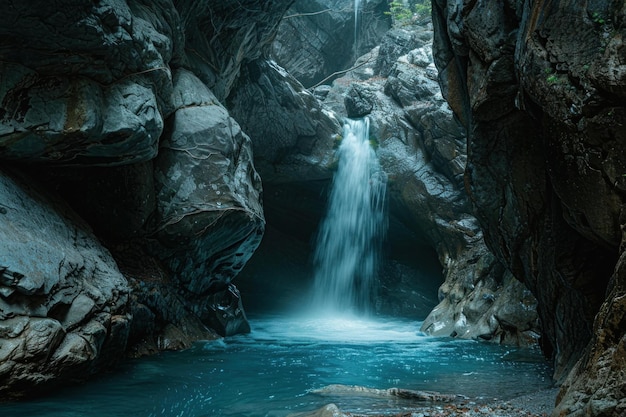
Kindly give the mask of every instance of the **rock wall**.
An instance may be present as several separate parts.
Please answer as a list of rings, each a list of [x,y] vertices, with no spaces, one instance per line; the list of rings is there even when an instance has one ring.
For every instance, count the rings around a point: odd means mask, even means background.
[[[233,280],[259,244],[265,227],[260,178],[253,165],[251,140],[224,105],[243,67],[263,56],[292,0],[259,1],[111,0],[100,1],[68,0],[57,2],[7,2],[0,17],[0,44],[3,52],[0,83],[0,160],[14,168],[1,174],[0,225],[0,398],[15,397],[41,387],[81,379],[108,366],[127,352],[134,355],[187,347],[194,341],[250,330]],[[91,224],[89,228],[71,209]]]
[[[434,54],[444,95],[469,133],[466,185],[487,243],[498,259],[537,296],[545,351],[554,357],[556,380],[564,383],[554,416],[619,416],[625,413],[623,372],[626,366],[622,356],[624,339],[624,289],[621,259],[623,255],[624,191],[626,112],[624,105],[626,74],[624,47],[626,10],[621,1],[575,3],[557,0],[526,2],[498,2],[480,1],[464,3],[433,0],[435,34]]]
[[[3,170],[0,175],[0,293],[0,398],[18,397],[24,390],[36,385],[42,390],[88,376],[109,367],[118,361],[126,346],[131,322],[129,284],[118,268],[110,253],[100,244],[87,225],[72,212],[64,203],[31,185],[29,178]]]

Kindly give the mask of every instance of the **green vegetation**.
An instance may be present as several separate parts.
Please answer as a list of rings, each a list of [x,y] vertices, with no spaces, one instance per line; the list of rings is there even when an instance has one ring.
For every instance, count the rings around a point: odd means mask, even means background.
[[[422,1],[415,4],[414,7],[415,13],[418,19],[420,20],[427,17],[430,17],[432,8],[431,0],[422,0]]]
[[[594,23],[602,25],[606,23],[606,21],[603,16],[600,12],[594,11],[591,16],[592,20]]]
[[[392,16],[393,24],[408,24],[412,18],[412,13],[410,9],[404,5],[402,1],[392,1],[389,6],[391,11],[384,13]]]
[[[549,84],[553,84],[559,82],[559,78],[557,74],[551,74],[547,76],[546,80]]]
[[[343,136],[338,134],[334,136],[333,150],[334,148],[335,150],[339,148],[342,142],[343,138]]]
[[[377,150],[379,146],[379,142],[377,138],[371,135],[370,134],[369,141],[370,147],[375,150]]]
[[[395,0],[389,4],[390,10],[386,14],[391,16],[394,25],[407,25],[416,20],[421,20],[425,18],[430,17],[432,5],[431,4],[431,0],[410,0],[406,2]]]

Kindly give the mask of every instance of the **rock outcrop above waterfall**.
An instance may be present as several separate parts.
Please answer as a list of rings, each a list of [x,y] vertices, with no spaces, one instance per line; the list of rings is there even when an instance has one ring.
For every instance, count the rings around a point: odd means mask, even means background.
[[[357,20],[355,29],[355,2],[344,0],[296,0],[288,11],[280,24],[276,39],[272,45],[271,56],[293,76],[308,88],[316,84],[337,72],[343,71],[351,67],[356,58],[376,46],[391,26],[391,18],[384,12],[389,9],[387,0],[376,0],[360,1],[360,9],[356,12]]]
[[[82,379],[121,358],[127,350],[135,355],[190,346],[193,341],[249,330],[239,293],[232,280],[258,246],[264,230],[261,183],[253,164],[251,140],[224,106],[243,67],[260,58],[275,36],[278,24],[292,0],[252,1],[102,1],[8,3],[0,17],[2,83],[0,87],[0,159],[10,162],[15,172],[28,172],[28,177],[3,173],[0,206],[0,329],[1,398],[18,396],[47,384]],[[87,226],[72,210],[85,219],[109,250],[103,248]],[[51,196],[41,195],[34,184],[47,188]]]
[[[545,351],[554,356],[556,380],[564,382],[554,416],[622,416],[626,411],[624,392],[625,285],[623,268],[626,140],[626,62],[624,50],[626,12],[621,1],[589,2],[583,6],[564,1],[544,2],[455,2],[433,1],[435,34],[434,54],[446,100],[469,130],[466,181],[475,212],[485,233],[485,240],[499,261],[530,289],[538,299]]]
[[[439,290],[439,303],[426,319],[422,329],[429,334],[488,340],[496,342],[526,345],[536,343],[538,336],[538,324],[535,299],[522,283],[513,278],[487,248],[464,187],[464,173],[466,158],[464,130],[442,97],[437,81],[437,73],[431,58],[432,29],[427,25],[394,29],[388,33],[381,45],[359,59],[356,64],[357,68],[334,82],[323,103],[336,113],[345,116],[368,116],[371,120],[370,136],[377,149],[381,163],[389,178],[390,212],[434,248],[444,269],[445,282]],[[410,304],[412,291],[391,280],[383,283],[382,299],[378,299],[379,311],[387,313],[394,312],[384,298],[401,292]],[[423,301],[415,299],[413,303],[418,305]]]
[[[253,145],[255,164],[265,183],[280,183],[300,181],[328,180],[332,175],[334,160],[334,146],[341,132],[341,126],[334,115],[322,107],[318,100],[293,77],[273,61],[260,59],[249,63],[243,68],[237,84],[229,100],[229,107],[232,114],[241,124],[244,130],[250,133]]]

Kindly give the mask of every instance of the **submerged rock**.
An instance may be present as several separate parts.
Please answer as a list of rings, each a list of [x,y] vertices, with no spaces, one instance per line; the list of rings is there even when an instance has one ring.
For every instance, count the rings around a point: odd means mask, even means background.
[[[339,408],[334,404],[329,404],[319,409],[311,412],[293,413],[288,415],[288,417],[347,417],[347,415],[341,412]]]
[[[316,389],[309,391],[314,394],[327,396],[347,396],[396,397],[419,402],[449,402],[467,399],[467,397],[451,394],[443,394],[431,391],[421,391],[398,388],[378,389],[361,386],[335,384]]]

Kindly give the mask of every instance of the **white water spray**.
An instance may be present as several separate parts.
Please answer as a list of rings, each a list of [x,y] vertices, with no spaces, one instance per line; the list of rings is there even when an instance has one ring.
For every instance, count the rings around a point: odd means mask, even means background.
[[[330,314],[367,312],[371,303],[381,243],[387,228],[387,218],[385,210],[386,177],[370,144],[369,137],[369,118],[357,120],[345,120],[343,140],[338,151],[339,165],[333,180],[327,215],[322,223],[318,237],[315,255],[314,298],[314,310]]]

